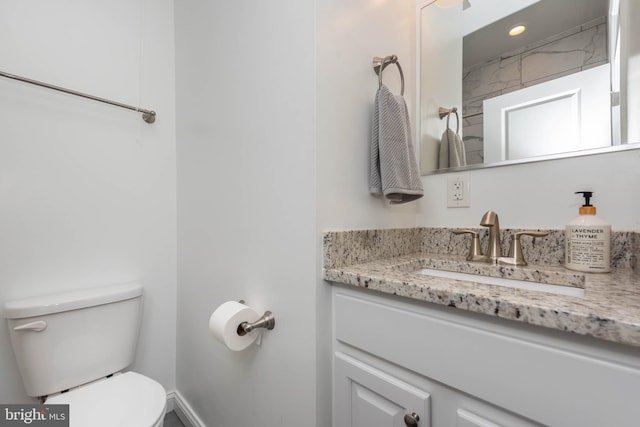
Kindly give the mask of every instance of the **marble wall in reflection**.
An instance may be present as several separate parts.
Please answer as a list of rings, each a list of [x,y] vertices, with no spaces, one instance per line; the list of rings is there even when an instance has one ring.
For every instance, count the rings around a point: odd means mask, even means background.
[[[482,104],[484,100],[490,98],[600,65],[607,63],[607,32],[606,17],[602,17],[512,52],[508,52],[485,62],[468,67],[463,70],[463,114],[462,133],[466,148],[468,164],[483,163],[483,115]]]

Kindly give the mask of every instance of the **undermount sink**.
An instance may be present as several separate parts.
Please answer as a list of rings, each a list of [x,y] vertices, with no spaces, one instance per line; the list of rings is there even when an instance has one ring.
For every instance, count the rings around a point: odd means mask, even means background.
[[[428,276],[473,282],[521,289],[538,291],[562,295],[584,297],[584,289],[576,287],[541,283],[514,279],[510,279],[456,272],[427,268],[423,268],[416,271],[417,274]]]

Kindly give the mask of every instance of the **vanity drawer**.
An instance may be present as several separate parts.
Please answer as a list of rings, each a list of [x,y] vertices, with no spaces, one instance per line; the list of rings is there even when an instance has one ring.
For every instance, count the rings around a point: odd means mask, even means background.
[[[428,304],[420,306],[394,299],[356,292],[335,291],[335,337],[337,341],[362,350],[397,365],[530,419],[548,425],[600,426],[604,425],[635,426],[640,418],[640,408],[636,403],[640,380],[640,352],[617,355],[613,352],[595,348],[591,352],[587,346],[570,342],[560,343],[555,339],[533,333],[513,321],[502,327],[493,321],[484,321],[480,315],[468,316]]]

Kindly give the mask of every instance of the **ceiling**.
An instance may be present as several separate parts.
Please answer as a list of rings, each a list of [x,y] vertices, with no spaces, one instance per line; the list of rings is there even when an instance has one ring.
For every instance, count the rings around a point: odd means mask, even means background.
[[[465,67],[479,63],[544,39],[597,18],[608,15],[608,0],[542,0],[511,15],[501,19],[464,37],[463,63]],[[519,37],[508,37],[508,30],[516,24],[523,24],[527,25],[527,31]],[[474,5],[474,0],[470,0],[471,6],[471,10]]]

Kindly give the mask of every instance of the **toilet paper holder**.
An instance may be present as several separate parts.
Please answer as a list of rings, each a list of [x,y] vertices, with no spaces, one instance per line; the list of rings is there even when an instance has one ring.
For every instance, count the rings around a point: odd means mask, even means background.
[[[264,328],[268,330],[273,330],[275,326],[275,318],[271,311],[266,311],[259,319],[254,322],[249,322],[245,321],[239,324],[237,329],[237,333],[239,336],[243,336],[258,328]],[[245,300],[240,300],[238,303],[245,304]]]

